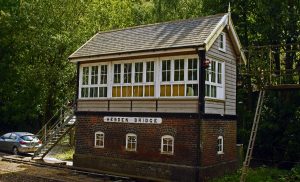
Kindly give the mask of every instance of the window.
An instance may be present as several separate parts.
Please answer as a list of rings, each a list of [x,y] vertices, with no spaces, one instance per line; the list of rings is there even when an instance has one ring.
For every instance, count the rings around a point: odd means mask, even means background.
[[[223,136],[219,136],[217,142],[218,142],[217,147],[217,154],[224,154],[223,147],[224,147],[223,144],[224,146]]]
[[[86,66],[82,67],[80,85],[80,94],[81,98],[92,98],[107,97],[107,65],[103,64],[97,64],[99,65]]]
[[[95,135],[95,148],[104,148],[104,133],[100,131],[98,132],[96,132]]]
[[[86,64],[81,65],[80,69],[79,92],[79,97],[84,99],[107,98],[138,98],[179,97],[198,97],[199,62],[195,54],[195,57],[177,57],[159,60],[150,59],[142,60],[132,60],[113,62],[106,62]],[[218,91],[217,86],[223,84],[222,76],[224,65],[216,63],[208,74],[207,81],[217,84],[206,89],[213,90],[215,86],[216,94],[211,94],[210,97],[216,96]]]
[[[129,151],[136,151],[137,147],[137,135],[135,134],[130,133],[126,135],[126,150]]]
[[[154,61],[148,61],[150,62],[146,62],[146,81],[144,93],[144,97],[154,97],[154,81],[155,75],[154,77],[155,73],[154,75],[155,72],[154,67]]]
[[[219,37],[219,50],[223,51],[224,53],[226,50],[226,36],[224,32],[222,32]]]
[[[198,59],[196,58],[193,58],[189,59],[183,59],[167,60],[163,60],[161,63],[161,75],[160,92],[160,96],[163,97],[173,97],[194,96],[198,96]]]
[[[171,154],[171,156],[174,152],[174,137],[173,137],[169,135],[164,135],[163,137],[162,135],[161,142],[161,153],[164,154]]]
[[[213,60],[210,65],[208,69],[206,69],[205,88],[205,96],[211,98],[224,99],[224,93],[223,74],[224,62],[221,62]]]

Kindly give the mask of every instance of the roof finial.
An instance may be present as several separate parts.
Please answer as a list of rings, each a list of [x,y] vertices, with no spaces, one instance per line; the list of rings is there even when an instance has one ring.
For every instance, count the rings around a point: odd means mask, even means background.
[[[228,13],[231,13],[231,8],[230,3],[229,1],[228,9]]]

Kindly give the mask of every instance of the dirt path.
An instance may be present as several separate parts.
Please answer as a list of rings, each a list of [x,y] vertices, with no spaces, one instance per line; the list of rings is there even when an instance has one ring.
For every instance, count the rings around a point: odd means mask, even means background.
[[[2,156],[6,154],[0,153],[0,182],[32,182],[30,181],[37,182],[108,182],[112,181],[103,177],[95,176],[91,176],[79,174],[73,172],[68,170],[60,169],[55,169],[47,167],[40,167],[24,164],[10,162],[2,161],[1,155]]]

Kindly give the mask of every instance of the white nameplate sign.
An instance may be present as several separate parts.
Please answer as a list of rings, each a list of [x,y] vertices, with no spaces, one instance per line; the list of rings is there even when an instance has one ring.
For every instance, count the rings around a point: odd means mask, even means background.
[[[121,123],[127,123],[144,124],[161,124],[162,122],[162,118],[145,117],[128,117],[112,116],[105,116],[104,118],[104,122]]]

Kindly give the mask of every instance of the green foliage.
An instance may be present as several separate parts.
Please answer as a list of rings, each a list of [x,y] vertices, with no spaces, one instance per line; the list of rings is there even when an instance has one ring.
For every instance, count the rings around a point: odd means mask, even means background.
[[[249,182],[284,182],[284,180],[283,176],[289,176],[290,171],[285,170],[281,170],[274,168],[262,167],[258,167],[260,168],[250,169],[249,169],[247,174],[246,181]],[[230,175],[226,175],[223,177],[215,179],[212,180],[212,182],[240,182],[241,170],[240,170],[235,173]]]

